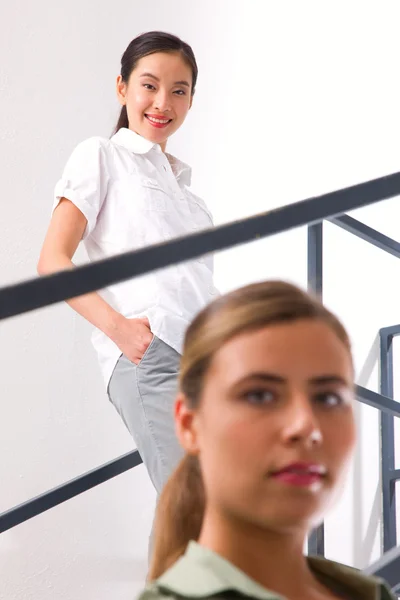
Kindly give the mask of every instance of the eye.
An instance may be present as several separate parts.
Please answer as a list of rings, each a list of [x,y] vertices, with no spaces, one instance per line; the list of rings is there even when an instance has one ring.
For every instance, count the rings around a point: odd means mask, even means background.
[[[322,392],[317,394],[314,398],[318,403],[328,407],[334,407],[342,405],[344,401],[343,397],[337,392]]]
[[[151,84],[146,83],[142,85],[144,86],[142,87],[144,87],[149,90],[155,90],[155,87]]]
[[[244,393],[242,396],[244,400],[251,404],[256,405],[270,404],[274,400],[274,395],[272,392],[265,389],[253,389],[255,390],[250,390]]]
[[[176,90],[174,93],[174,94],[182,96],[186,95],[186,91],[184,90]]]

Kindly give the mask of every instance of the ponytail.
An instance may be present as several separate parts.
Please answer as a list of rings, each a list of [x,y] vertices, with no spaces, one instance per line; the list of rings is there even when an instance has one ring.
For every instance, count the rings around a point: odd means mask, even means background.
[[[265,281],[246,286],[219,297],[200,312],[189,326],[186,332],[179,372],[179,389],[189,409],[196,411],[200,405],[206,376],[216,353],[230,340],[243,333],[280,324],[293,323],[304,318],[326,324],[351,354],[350,340],[341,322],[330,312],[317,299],[291,284],[279,281]],[[183,555],[190,540],[197,541],[200,536],[205,510],[205,493],[200,466],[196,456],[186,455],[168,480],[161,494],[156,511],[154,526],[153,551],[148,577],[149,580],[157,579]]]
[[[189,542],[199,538],[205,507],[205,495],[198,458],[187,454],[182,460],[165,485],[157,505],[154,526],[154,547],[148,577],[149,581],[157,579],[183,555]]]
[[[129,123],[126,105],[123,105],[121,110],[117,124],[115,128],[114,133],[115,134],[122,128],[129,128]]]

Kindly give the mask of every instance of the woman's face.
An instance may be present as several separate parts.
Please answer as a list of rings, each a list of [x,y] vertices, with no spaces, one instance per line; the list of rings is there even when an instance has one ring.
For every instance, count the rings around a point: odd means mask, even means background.
[[[226,343],[215,355],[206,377],[199,407],[191,412],[183,400],[177,403],[177,423],[181,441],[187,450],[199,456],[209,507],[228,518],[276,531],[300,529],[304,532],[317,523],[342,483],[355,441],[355,431],[352,406],[353,394],[353,375],[351,358],[348,351],[332,330],[322,321],[300,320],[294,323],[271,326],[257,331],[243,334]]]
[[[158,52],[140,59],[131,74],[128,83],[123,82],[119,76],[117,82],[117,94],[122,105],[126,104],[130,129],[147,139],[161,145],[164,150],[167,139],[183,124],[192,103],[192,72],[190,67],[183,59],[179,53],[172,53]]]

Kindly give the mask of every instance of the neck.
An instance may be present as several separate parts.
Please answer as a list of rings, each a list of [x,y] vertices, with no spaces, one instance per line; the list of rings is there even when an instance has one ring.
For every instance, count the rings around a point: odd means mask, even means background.
[[[241,522],[214,512],[210,509],[206,511],[199,539],[199,543],[215,552],[230,562],[264,587],[287,597],[305,597],[320,587],[310,569],[306,558],[303,553],[303,549],[306,532],[302,530],[283,533],[265,530],[258,526]]]
[[[159,144],[162,151],[165,153],[167,144],[167,140],[165,140],[165,141]],[[134,129],[132,128],[134,127],[129,127],[129,129],[138,135],[142,137],[144,137],[139,132]],[[146,137],[145,139],[147,139]]]

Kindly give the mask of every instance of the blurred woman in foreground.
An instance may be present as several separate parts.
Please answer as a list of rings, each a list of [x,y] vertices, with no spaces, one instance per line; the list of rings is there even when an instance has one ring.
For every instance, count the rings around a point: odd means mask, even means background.
[[[141,600],[200,598],[241,598],[307,600],[388,600],[393,597],[382,581],[362,575],[356,570],[324,559],[303,556],[303,548],[309,531],[319,524],[342,487],[355,442],[355,429],[353,413],[353,366],[349,338],[341,323],[320,302],[294,286],[281,282],[265,282],[251,285],[219,298],[200,313],[188,329],[181,363],[180,390],[175,409],[175,418],[179,440],[186,454],[164,489],[157,510],[154,551],[149,577],[152,582],[141,596]]]

